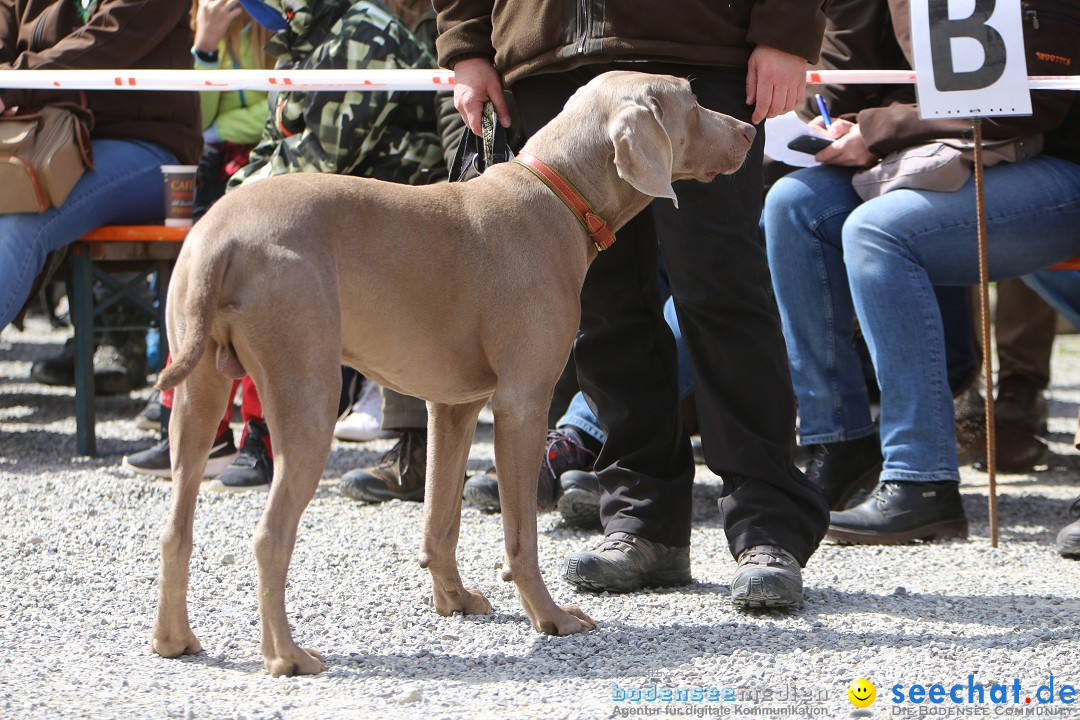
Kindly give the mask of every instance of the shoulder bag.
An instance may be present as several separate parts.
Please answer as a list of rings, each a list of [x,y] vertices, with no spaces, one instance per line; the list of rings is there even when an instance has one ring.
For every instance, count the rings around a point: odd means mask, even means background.
[[[36,112],[0,117],[0,185],[4,190],[0,195],[0,214],[32,212],[39,213],[62,204],[85,170],[94,167],[89,133],[92,118],[86,106],[75,103],[59,103],[47,106]]]

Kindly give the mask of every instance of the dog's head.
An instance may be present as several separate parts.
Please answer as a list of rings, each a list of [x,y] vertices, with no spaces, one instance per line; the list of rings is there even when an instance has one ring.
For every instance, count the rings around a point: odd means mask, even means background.
[[[612,110],[608,113],[607,131],[614,148],[614,161],[619,176],[639,191],[650,196],[670,198],[678,204],[671,182],[687,178],[710,183],[717,175],[733,173],[740,168],[756,135],[754,127],[729,116],[706,109],[699,105],[688,80],[670,76],[624,71],[615,71],[602,74],[581,88],[567,103],[567,108],[589,96],[605,99]]]

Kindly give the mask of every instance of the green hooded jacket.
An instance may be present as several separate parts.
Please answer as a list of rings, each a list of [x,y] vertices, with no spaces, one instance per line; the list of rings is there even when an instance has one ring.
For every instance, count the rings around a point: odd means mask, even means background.
[[[312,172],[346,174],[409,184],[427,184],[447,177],[437,128],[434,92],[293,91],[269,93],[270,116],[259,144],[251,153],[251,163],[231,177],[229,189],[256,179],[293,172]],[[413,69],[437,67],[435,60],[399,19],[376,0],[267,0],[288,19],[289,28],[273,35],[265,50],[277,58],[277,69]]]

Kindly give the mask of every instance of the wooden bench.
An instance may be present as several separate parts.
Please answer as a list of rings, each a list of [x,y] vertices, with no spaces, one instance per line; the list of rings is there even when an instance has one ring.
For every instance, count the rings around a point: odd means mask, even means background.
[[[1080,256],[1078,256],[1062,262],[1050,267],[1049,269],[1056,270],[1080,270]]]
[[[109,330],[145,330],[153,324],[161,329],[162,357],[167,354],[167,340],[165,330],[165,301],[171,269],[190,227],[142,226],[103,226],[78,239],[69,249],[68,256],[70,305],[75,344],[76,437],[78,453],[91,456],[96,455],[95,412],[95,390],[93,366],[94,333]],[[142,325],[101,326],[97,324],[101,314],[122,300],[147,320]],[[146,300],[145,289],[149,274],[158,272],[155,302]],[[108,291],[106,297],[95,299],[93,291],[96,280]],[[114,276],[119,273],[134,273],[134,277],[122,281]]]

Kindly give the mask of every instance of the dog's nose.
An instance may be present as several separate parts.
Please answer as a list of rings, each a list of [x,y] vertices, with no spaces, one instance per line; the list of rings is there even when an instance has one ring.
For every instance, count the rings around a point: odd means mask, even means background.
[[[744,124],[742,130],[743,128],[743,135],[747,140],[749,144],[752,144],[756,136],[757,132],[753,126],[748,124]]]

